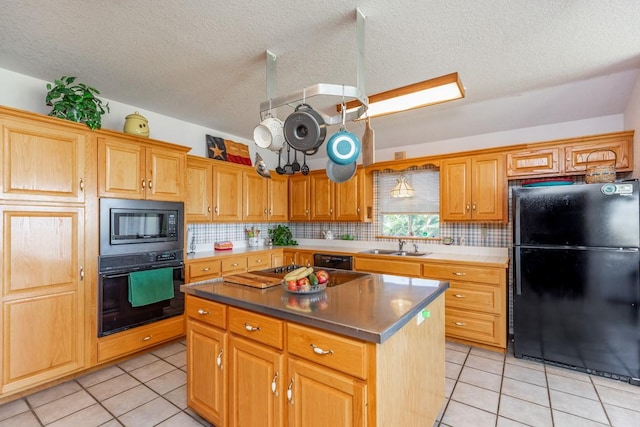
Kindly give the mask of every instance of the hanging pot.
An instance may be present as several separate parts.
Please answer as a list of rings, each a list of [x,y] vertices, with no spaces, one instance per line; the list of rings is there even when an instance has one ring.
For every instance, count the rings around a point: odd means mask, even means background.
[[[336,133],[329,138],[326,149],[329,159],[335,163],[341,165],[348,165],[355,162],[360,154],[361,146],[360,142],[354,134],[345,130],[346,105],[342,104],[342,125],[339,132]]]
[[[300,151],[309,152],[321,146],[326,136],[326,125],[322,116],[307,104],[301,104],[296,107],[294,112],[289,115],[285,121],[284,126],[284,135],[287,142],[295,149]]]
[[[335,163],[329,158],[326,165],[326,173],[329,179],[334,182],[338,183],[342,183],[350,180],[355,174],[357,169],[357,165],[355,161],[349,164],[344,165]]]

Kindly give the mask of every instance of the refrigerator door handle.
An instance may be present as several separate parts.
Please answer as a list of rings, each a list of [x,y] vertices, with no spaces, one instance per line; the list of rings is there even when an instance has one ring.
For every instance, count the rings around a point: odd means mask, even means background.
[[[514,270],[514,276],[516,288],[516,295],[522,295],[521,272],[520,248],[516,247],[514,250],[514,266],[517,266]]]

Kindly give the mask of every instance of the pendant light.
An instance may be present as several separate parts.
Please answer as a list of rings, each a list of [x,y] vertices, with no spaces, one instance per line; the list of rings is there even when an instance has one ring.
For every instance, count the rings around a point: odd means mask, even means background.
[[[411,187],[407,181],[407,179],[403,174],[397,181],[396,186],[392,189],[390,193],[391,197],[396,198],[407,198],[415,196],[415,190]]]

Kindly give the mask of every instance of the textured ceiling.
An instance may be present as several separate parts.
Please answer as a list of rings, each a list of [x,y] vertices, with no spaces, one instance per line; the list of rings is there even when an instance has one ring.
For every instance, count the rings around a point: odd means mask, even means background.
[[[640,2],[636,0],[528,0],[448,0],[393,0],[240,1],[202,0],[23,1],[3,0],[0,28],[0,67],[48,81],[69,74],[99,89],[103,97],[215,129],[250,140],[259,118],[259,104],[266,99],[266,49],[277,55],[277,96],[319,83],[356,85],[356,7],[365,14],[365,82],[368,95],[456,71],[466,88],[466,99],[372,120],[378,149],[621,113],[626,106],[640,67]],[[287,106],[277,111],[282,120],[293,110]],[[352,123],[347,128],[361,133],[362,123]]]

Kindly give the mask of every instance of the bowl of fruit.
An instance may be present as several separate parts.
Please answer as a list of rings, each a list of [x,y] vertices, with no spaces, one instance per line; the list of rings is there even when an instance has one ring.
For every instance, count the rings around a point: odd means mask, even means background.
[[[314,267],[301,267],[286,274],[283,279],[282,284],[283,288],[288,292],[296,294],[307,294],[320,292],[325,290],[329,279],[329,274],[324,270],[320,270],[314,271]]]

